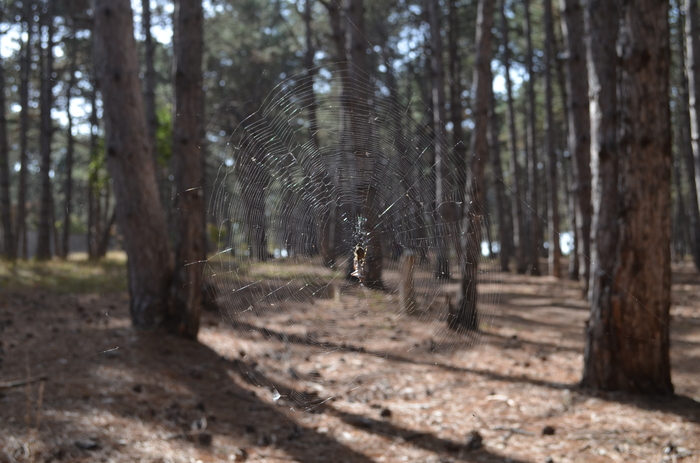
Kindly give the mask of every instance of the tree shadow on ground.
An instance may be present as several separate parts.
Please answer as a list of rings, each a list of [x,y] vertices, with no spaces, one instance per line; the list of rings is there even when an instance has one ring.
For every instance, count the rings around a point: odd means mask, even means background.
[[[517,383],[526,383],[536,386],[559,390],[571,390],[587,396],[634,406],[648,410],[655,410],[675,414],[690,421],[700,423],[700,404],[691,398],[679,395],[667,397],[643,396],[622,393],[593,391],[583,388],[577,383],[554,382],[522,375],[518,376],[499,373],[495,371],[458,367],[454,365],[438,362],[433,359],[427,360],[407,357],[393,352],[377,351],[360,346],[349,344],[337,344],[327,342],[314,344],[313,347],[322,347],[327,349],[361,354],[385,359],[390,362],[401,363],[420,364],[429,367],[435,367],[452,372],[458,372],[478,375],[493,380]],[[309,345],[309,340],[303,337],[256,326],[248,323],[241,324],[237,323],[233,328],[236,332],[245,333],[259,332],[268,338],[273,337],[277,340],[294,344]],[[572,352],[576,352],[575,348],[564,348],[555,345],[520,340],[541,350],[551,350],[555,348]]]

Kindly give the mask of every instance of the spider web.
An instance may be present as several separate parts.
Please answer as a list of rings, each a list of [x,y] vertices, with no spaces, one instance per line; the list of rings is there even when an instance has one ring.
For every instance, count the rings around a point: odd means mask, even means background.
[[[346,373],[332,378],[313,369],[314,355],[335,356],[339,366],[350,357],[399,358],[450,356],[479,346],[479,330],[450,329],[448,325],[459,305],[460,267],[465,249],[479,249],[477,309],[481,329],[488,325],[499,299],[494,260],[481,250],[489,236],[487,215],[470,222],[472,231],[464,218],[464,186],[473,174],[453,169],[441,183],[440,201],[436,199],[436,151],[450,157],[454,151],[444,135],[434,136],[430,128],[432,116],[420,100],[403,100],[396,91],[380,82],[359,76],[349,78],[342,70],[330,71],[325,79],[310,72],[284,80],[268,96],[261,108],[241,123],[231,136],[217,176],[209,210],[218,226],[218,249],[206,266],[220,309],[240,339],[258,342],[240,353],[248,369],[248,380],[257,386],[269,388],[275,401],[283,397],[309,411],[339,392],[346,392],[379,380],[381,376],[345,366]],[[381,289],[372,289],[351,275],[357,246],[377,254],[377,242],[382,255]],[[304,380],[309,386],[303,393],[283,386],[287,378]],[[446,255],[451,279],[436,270],[436,258]],[[456,212],[452,217],[443,214],[450,209]]]

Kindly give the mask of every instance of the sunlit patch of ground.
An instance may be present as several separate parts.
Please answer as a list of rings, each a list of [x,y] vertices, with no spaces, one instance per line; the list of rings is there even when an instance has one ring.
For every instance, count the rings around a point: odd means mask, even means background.
[[[14,270],[2,269],[3,284],[14,281],[0,296],[0,382],[46,377],[27,386],[0,389],[0,462],[58,461],[83,462],[212,462],[216,461],[297,462],[539,462],[678,461],[700,461],[700,276],[688,265],[674,267],[672,326],[673,379],[678,397],[646,398],[614,393],[592,393],[577,387],[582,366],[583,328],[588,313],[576,282],[502,274],[481,289],[500,298],[482,321],[479,337],[449,335],[427,314],[402,314],[391,290],[382,294],[354,286],[319,294],[312,299],[266,301],[278,308],[237,318],[223,303],[220,311],[204,313],[199,344],[178,340],[158,332],[135,332],[129,325],[127,296],[123,289],[109,292],[109,275],[124,278],[123,261],[101,265],[73,261],[67,263],[19,264]],[[272,265],[277,283],[302,274],[332,279],[333,271],[306,269],[283,270]],[[90,292],[69,278],[87,279],[101,289]],[[265,276],[265,266],[257,266],[247,277]],[[480,433],[483,446],[476,446],[472,431]],[[436,299],[435,304],[449,304],[448,297]]]

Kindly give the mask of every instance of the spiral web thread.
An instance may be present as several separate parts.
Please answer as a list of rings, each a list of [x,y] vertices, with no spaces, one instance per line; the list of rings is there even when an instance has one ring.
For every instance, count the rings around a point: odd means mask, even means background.
[[[463,184],[472,173],[453,170],[443,184],[442,201],[435,201],[435,144],[424,103],[401,101],[397,92],[381,83],[335,71],[326,82],[310,73],[292,77],[279,84],[257,112],[244,121],[232,135],[216,180],[210,211],[218,224],[219,246],[207,266],[219,306],[239,338],[268,341],[268,351],[248,352],[249,380],[258,386],[269,387],[275,399],[279,398],[275,380],[289,375],[319,384],[318,393],[294,393],[293,402],[310,411],[333,393],[323,390],[324,379],[315,374],[305,375],[297,371],[313,354],[366,355],[378,357],[425,355],[450,355],[479,345],[478,331],[448,329],[448,321],[459,305],[459,261],[464,260],[461,242],[481,250],[481,240],[487,240],[489,220],[485,215],[474,221],[482,229],[466,231],[461,218],[435,220],[448,204],[456,211],[463,210]],[[481,328],[489,324],[498,301],[494,260],[478,252],[478,318]],[[358,245],[372,253],[372,243],[382,243],[382,289],[370,289],[348,274],[352,271],[353,251]],[[401,254],[414,255],[413,305],[402,303],[399,294]],[[333,268],[324,267],[320,241],[332,223],[336,257]],[[448,251],[452,279],[436,278],[436,255]],[[372,378],[356,375],[344,380],[348,391]],[[439,148],[442,153],[454,152],[442,136]],[[411,339],[430,339],[427,345],[412,344]],[[315,128],[310,116],[315,105],[318,116]],[[263,357],[276,360],[272,367]],[[411,114],[423,115],[417,123]]]

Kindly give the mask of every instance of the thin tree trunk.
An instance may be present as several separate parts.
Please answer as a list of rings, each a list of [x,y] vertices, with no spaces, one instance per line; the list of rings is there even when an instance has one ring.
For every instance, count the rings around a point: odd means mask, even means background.
[[[561,262],[561,252],[559,240],[559,232],[560,226],[557,175],[557,157],[555,149],[555,126],[553,110],[553,92],[552,73],[553,61],[557,58],[552,56],[552,52],[555,47],[554,42],[554,36],[551,0],[544,0],[545,44],[544,56],[545,64],[545,102],[546,116],[545,139],[547,158],[547,195],[549,228],[548,232],[549,246],[548,252],[549,274],[557,278],[562,277]]]
[[[588,295],[591,267],[591,225],[592,215],[591,192],[591,120],[589,112],[588,93],[589,95],[586,61],[586,51],[584,41],[584,30],[583,11],[579,0],[560,0],[562,30],[567,53],[566,67],[567,73],[567,109],[569,130],[568,137],[568,146],[572,161],[573,182],[572,193],[574,195],[577,233],[576,257],[578,261],[578,271],[583,279],[583,294]]]
[[[531,275],[540,276],[539,257],[541,244],[540,239],[541,232],[540,225],[538,198],[538,167],[536,122],[535,79],[533,63],[532,31],[530,9],[530,0],[524,0],[525,16],[525,33],[527,45],[525,60],[525,64],[528,74],[527,90],[528,110],[527,124],[528,128],[529,180],[529,190],[528,200],[531,217],[530,256],[529,270]]]
[[[72,200],[73,177],[72,179],[73,169],[74,146],[73,129],[73,120],[70,109],[72,93],[76,83],[75,73],[76,71],[76,60],[77,54],[75,44],[75,28],[73,28],[71,36],[72,49],[71,58],[69,83],[66,92],[66,113],[68,121],[67,131],[66,172],[66,176],[64,190],[65,197],[62,244],[60,254],[65,260],[70,252],[69,246],[70,230],[70,219]]]
[[[558,155],[559,162],[562,167],[565,199],[567,210],[567,216],[571,230],[572,242],[574,252],[569,254],[567,274],[569,279],[575,281],[579,279],[579,271],[577,254],[578,250],[578,235],[576,215],[576,201],[573,193],[571,187],[573,175],[572,170],[572,159],[569,153],[568,161],[564,155],[567,150],[570,127],[568,115],[566,113],[563,119],[564,125],[564,131],[557,138],[560,149]],[[558,84],[562,99],[562,105],[566,110],[568,103],[569,97],[567,90],[567,81],[564,70],[563,61],[560,51],[560,45],[555,34],[554,47],[554,52],[555,66]]]
[[[150,329],[160,326],[168,313],[169,293],[172,280],[173,264],[168,243],[164,215],[157,190],[154,169],[150,151],[142,97],[139,85],[138,59],[134,37],[132,13],[129,0],[95,0],[94,14],[95,22],[94,32],[96,69],[104,104],[107,162],[113,181],[117,203],[117,220],[128,258],[129,289],[131,298],[130,305],[132,321],[137,328]]]
[[[452,143],[453,149],[451,162],[456,173],[453,177],[457,183],[457,198],[464,198],[466,187],[467,166],[466,162],[467,147],[465,143],[462,125],[464,117],[464,110],[462,105],[461,62],[459,51],[459,2],[455,0],[449,0],[449,63],[450,85],[450,120],[452,124]]]
[[[570,188],[573,176],[572,169],[573,160],[570,157],[568,163],[565,159],[561,159],[564,166],[563,170],[566,196],[568,211],[568,216],[570,221],[571,231],[571,237],[572,248],[569,253],[568,274],[568,278],[574,281],[578,281],[580,276],[577,254],[580,241],[578,233],[578,229],[576,209],[576,202],[574,193]]]
[[[17,258],[15,236],[12,224],[11,215],[10,184],[9,163],[9,150],[7,140],[7,125],[5,99],[5,84],[4,69],[5,63],[0,55],[0,206],[4,245],[3,254],[9,261],[13,261]],[[0,10],[0,24],[4,19],[4,12]]]
[[[441,35],[441,13],[439,0],[428,0],[428,13],[430,25],[430,66],[432,78],[432,106],[434,142],[434,165],[436,188],[435,228],[436,240],[436,258],[435,277],[441,280],[449,280],[451,276],[450,263],[449,229],[456,220],[456,212],[450,197],[452,182],[450,155],[447,151],[446,135],[444,131],[445,111],[445,95],[444,68],[442,56],[443,52],[443,47]]]
[[[371,141],[374,136],[370,122],[371,108],[367,100],[371,85],[368,75],[367,57],[366,50],[368,46],[365,31],[365,10],[363,0],[349,0],[346,15],[350,25],[345,29],[347,53],[349,64],[348,70],[349,96],[346,107],[351,135],[351,140],[358,179],[355,189],[357,197],[361,204],[362,231],[366,237],[367,242],[365,286],[376,288],[383,288],[382,275],[382,249],[377,215],[374,203],[377,193],[376,187],[371,182],[376,157],[372,156]]]
[[[697,0],[685,0],[685,41],[686,54],[683,51],[683,44],[679,43],[681,68],[685,70],[681,78],[681,94],[678,99],[680,103],[680,120],[684,138],[683,156],[688,185],[691,192],[689,196],[689,210],[691,247],[696,268],[700,271],[700,139],[700,114],[698,114],[700,102],[700,75],[700,40],[698,36],[698,13]],[[681,41],[682,35],[679,31],[677,35]],[[685,57],[687,53],[688,59],[686,63]],[[691,85],[693,90],[691,95]]]
[[[157,126],[158,124],[156,113],[155,95],[156,77],[154,63],[154,55],[155,49],[152,37],[151,28],[151,17],[150,0],[142,0],[142,18],[141,22],[144,38],[143,42],[144,50],[144,64],[145,69],[143,82],[144,84],[144,101],[150,146],[152,151],[153,161],[156,168],[156,174],[158,171],[157,160],[156,137]]]
[[[87,240],[88,259],[93,260],[97,258],[97,229],[99,226],[99,215],[96,210],[99,203],[98,191],[96,191],[97,183],[97,133],[98,127],[97,110],[97,106],[96,102],[97,98],[96,78],[92,78],[92,84],[93,88],[90,94],[90,99],[91,111],[89,119],[90,127],[89,152],[88,177],[88,210],[86,242]]]
[[[32,53],[31,46],[33,35],[33,1],[27,1],[24,6],[24,13],[26,24],[26,40],[23,44],[20,75],[20,103],[21,107],[20,122],[20,167],[18,183],[18,197],[16,226],[18,246],[18,250],[24,260],[28,259],[27,226],[26,227],[27,205],[28,152],[29,110],[29,91]]]
[[[505,186],[503,182],[503,173],[500,152],[498,116],[496,110],[495,98],[492,90],[489,109],[490,143],[492,168],[493,170],[493,180],[498,226],[498,239],[500,244],[499,255],[500,269],[504,272],[509,272],[509,254],[508,237],[513,235],[511,224],[507,216],[507,200],[505,192]]]
[[[176,257],[173,287],[174,297],[171,317],[173,324],[172,329],[179,335],[193,339],[197,338],[202,301],[202,263],[206,257],[206,251],[202,247],[205,228],[203,211],[205,207],[204,201],[201,141],[201,100],[203,96],[202,79],[203,27],[203,12],[201,0],[177,0],[175,12],[175,22],[173,79],[175,90],[175,105],[173,119],[173,154],[175,182],[177,193],[175,200],[176,246]]]
[[[314,89],[314,81],[319,69],[314,66],[314,57],[316,49],[313,43],[312,16],[313,0],[304,0],[303,20],[305,25],[305,46],[304,65],[306,69],[306,76],[304,82],[305,87],[304,91],[309,120],[309,130],[314,149],[318,150],[319,146],[318,135],[317,101]],[[335,265],[335,235],[336,209],[334,204],[328,204],[328,209],[321,211],[319,219],[320,225],[318,236],[318,247],[324,266],[331,267]],[[333,172],[333,166],[326,166],[329,170],[324,172],[323,177],[316,187],[320,194],[327,194],[333,182],[333,177],[329,172]]]
[[[101,233],[97,238],[97,249],[96,253],[98,258],[104,258],[108,252],[110,239],[112,234],[112,230],[114,226],[116,219],[116,207],[110,216],[109,220],[105,224]]]
[[[512,91],[512,83],[510,75],[510,51],[508,18],[505,11],[505,0],[500,0],[501,22],[500,26],[503,43],[503,62],[505,69],[505,77],[507,97],[510,155],[510,170],[512,181],[512,190],[516,193],[511,196],[513,207],[513,235],[515,248],[516,268],[517,273],[522,274],[528,269],[525,254],[525,236],[524,213],[522,206],[524,197],[521,180],[522,174],[518,158],[516,115],[514,107]]]
[[[612,324],[613,304],[610,296],[614,289],[614,273],[619,232],[618,227],[618,163],[619,155],[616,136],[617,124],[617,54],[615,49],[618,31],[618,15],[617,2],[586,0],[584,13],[585,21],[590,103],[592,190],[593,213],[591,259],[595,269],[591,271],[589,298],[591,305],[591,313],[586,330],[586,345],[584,355],[584,368],[582,384],[599,387],[612,381],[613,370],[604,371],[618,362],[614,357],[615,340],[608,329]]]
[[[50,242],[53,196],[50,174],[51,166],[51,147],[53,132],[51,113],[53,102],[52,92],[53,86],[52,80],[53,66],[53,7],[50,1],[41,15],[43,24],[41,29],[46,28],[47,41],[41,53],[41,117],[40,122],[41,168],[40,172],[41,184],[41,197],[36,258],[40,260],[49,260],[52,254]]]
[[[672,235],[672,245],[671,249],[673,261],[676,263],[683,259],[687,249],[687,244],[691,244],[688,215],[686,211],[685,201],[681,185],[681,173],[679,167],[679,161],[673,161],[673,187],[675,191],[675,216]],[[683,156],[682,149],[683,145],[682,138],[683,134],[676,134],[677,144],[678,149],[677,156]]]
[[[465,207],[462,243],[461,282],[459,306],[456,313],[449,320],[449,327],[456,330],[478,330],[477,286],[481,253],[482,230],[484,226],[483,216],[486,212],[483,207],[485,196],[485,169],[489,154],[488,130],[489,116],[489,108],[492,98],[491,49],[491,32],[493,16],[493,2],[489,0],[480,0],[478,5],[475,47],[476,54],[475,59],[473,97],[474,130],[471,138],[470,151],[473,155],[471,166],[472,175],[469,179],[466,196],[464,202]]]
[[[641,0],[623,6],[619,18],[613,3],[589,0],[586,11],[588,30],[589,63],[591,92],[592,158],[594,185],[594,260],[596,267],[592,281],[591,314],[586,334],[583,385],[597,389],[668,394],[673,392],[670,374],[669,346],[671,197],[671,138],[669,96],[669,45],[668,2]],[[619,115],[619,140],[616,147],[614,113]],[[616,44],[620,59],[616,70]]]

